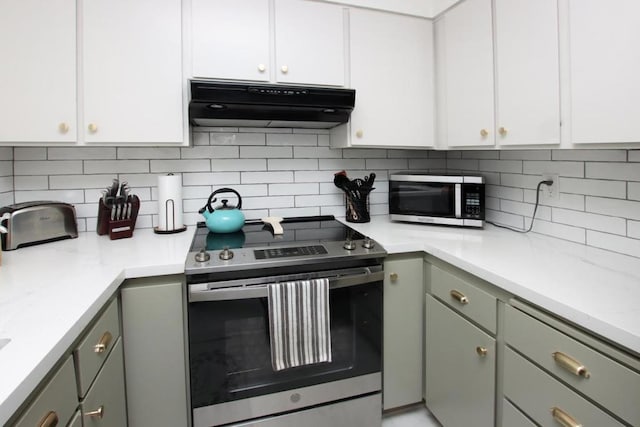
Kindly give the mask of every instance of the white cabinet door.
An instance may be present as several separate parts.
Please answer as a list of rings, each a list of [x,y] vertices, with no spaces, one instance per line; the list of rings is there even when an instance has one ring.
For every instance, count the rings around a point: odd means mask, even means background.
[[[342,7],[324,3],[296,0],[275,0],[276,81],[284,83],[305,83],[344,86],[345,82],[344,49],[344,13]]]
[[[24,0],[18,1],[2,0],[0,10],[0,94],[0,142],[72,142],[76,140],[76,0],[54,0],[48,1]]]
[[[495,142],[494,130],[494,92],[492,22],[491,0],[466,0],[447,12],[438,22],[439,29],[437,40],[438,57],[440,61],[438,73],[438,85],[442,86],[439,90],[442,94],[439,107],[439,125],[444,128],[439,132],[448,147],[465,146],[493,146]]]
[[[558,0],[495,0],[496,34],[497,97],[496,140],[501,145],[554,144],[560,144],[560,121],[558,27]]]
[[[83,47],[82,51],[84,115],[84,138],[86,142],[111,143],[171,143],[182,142],[184,138],[183,130],[181,0],[94,0],[83,3],[82,20]]]
[[[356,90],[355,108],[351,117],[349,141],[352,146],[433,147],[434,140],[433,32],[431,20],[360,9],[351,9],[350,14],[350,25],[351,87]]]
[[[640,141],[640,77],[640,3],[636,0],[618,0],[607,2],[595,0],[569,0],[570,111],[571,117],[571,143],[624,143]]]
[[[216,0],[192,0],[192,75],[197,78],[215,77],[225,79],[269,81],[270,71],[269,14],[269,0],[248,0],[238,1]]]

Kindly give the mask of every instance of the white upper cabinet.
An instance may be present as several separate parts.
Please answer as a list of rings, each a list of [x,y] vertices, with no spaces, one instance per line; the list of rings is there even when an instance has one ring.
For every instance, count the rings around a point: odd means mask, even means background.
[[[217,0],[192,0],[192,75],[197,78],[215,77],[225,79],[268,81],[270,75],[269,0],[247,0],[239,1]]]
[[[2,63],[0,67],[0,142],[75,142],[77,129],[76,94],[76,0],[52,0],[44,2],[35,0],[3,1],[0,10],[0,56]]]
[[[433,29],[431,21],[419,18],[361,9],[350,9],[350,55],[351,87],[356,90],[355,108],[351,116],[350,126],[340,127],[351,133],[342,137],[332,134],[332,144],[341,146],[433,147],[434,141]]]
[[[308,83],[344,86],[345,81],[344,24],[344,13],[342,8],[330,4],[297,0],[275,0],[276,81],[286,83]]]
[[[180,143],[184,140],[182,82],[182,8],[180,0],[94,0],[83,2],[82,21],[83,47],[82,51],[84,116],[84,140],[89,143]]]
[[[343,7],[331,4],[299,0],[275,0],[271,11],[270,0],[246,0],[238,3],[222,0],[192,0],[192,75],[196,78],[210,78],[304,84],[345,86],[345,15]]]
[[[569,0],[569,57],[571,142],[575,144],[590,143],[640,143],[640,3],[636,0],[618,0],[606,2],[598,0]]]
[[[494,91],[492,21],[491,0],[466,0],[447,12],[437,23],[436,36],[436,46],[438,61],[437,77],[438,81],[438,119],[440,143],[447,147],[482,146],[495,146],[494,125]]]
[[[496,116],[496,142],[500,145],[517,145],[560,144],[560,110],[558,20],[558,0],[495,0],[496,88],[497,93]]]

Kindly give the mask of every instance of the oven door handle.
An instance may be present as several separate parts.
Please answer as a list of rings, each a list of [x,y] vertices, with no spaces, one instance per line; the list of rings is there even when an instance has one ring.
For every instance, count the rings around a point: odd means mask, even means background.
[[[200,302],[213,301],[234,300],[258,298],[263,298],[268,296],[268,284],[253,286],[239,286],[235,287],[200,290],[189,289],[189,302]],[[384,271],[373,272],[367,271],[366,273],[339,277],[329,279],[329,289],[335,289],[360,285],[384,280]]]

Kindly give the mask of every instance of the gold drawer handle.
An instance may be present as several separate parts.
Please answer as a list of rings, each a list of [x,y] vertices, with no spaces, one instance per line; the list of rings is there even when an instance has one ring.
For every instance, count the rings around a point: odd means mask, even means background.
[[[450,293],[451,297],[455,299],[459,303],[464,305],[469,303],[468,299],[463,293],[455,289],[450,291]]]
[[[477,345],[476,350],[477,354],[481,357],[486,357],[487,353],[488,355],[488,350],[486,347],[478,346]]]
[[[95,346],[94,344],[94,352],[97,353],[102,353],[106,350],[110,343],[112,339],[112,335],[111,333],[107,331],[102,336],[99,341]]]
[[[553,407],[551,410],[554,420],[558,422],[562,427],[582,427],[582,424],[578,422],[572,417],[561,409],[557,407]]]
[[[57,426],[59,421],[57,413],[53,411],[50,411],[41,419],[38,425],[38,427],[55,427]]]
[[[590,373],[585,366],[578,361],[567,355],[561,352],[553,352],[552,355],[557,365],[561,367],[571,373],[577,376],[585,378],[590,378]]]
[[[398,279],[398,273],[392,272],[389,276],[391,282],[396,282]]]
[[[91,417],[95,417],[99,419],[102,419],[104,415],[104,407],[102,404],[98,409],[84,413],[84,416]]]

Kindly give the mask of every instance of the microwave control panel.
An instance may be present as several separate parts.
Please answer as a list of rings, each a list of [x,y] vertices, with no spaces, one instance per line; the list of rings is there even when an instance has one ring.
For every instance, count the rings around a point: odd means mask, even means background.
[[[484,184],[465,184],[463,187],[463,215],[465,218],[480,219],[484,219]]]

